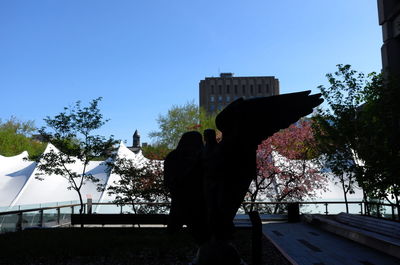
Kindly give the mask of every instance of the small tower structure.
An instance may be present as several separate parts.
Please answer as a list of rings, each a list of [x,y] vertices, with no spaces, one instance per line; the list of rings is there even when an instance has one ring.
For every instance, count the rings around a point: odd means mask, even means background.
[[[136,129],[133,135],[133,142],[132,147],[135,147],[140,148],[140,135]]]
[[[140,135],[138,131],[136,129],[133,135],[133,142],[131,147],[128,147],[132,152],[137,153],[141,150],[140,137]]]

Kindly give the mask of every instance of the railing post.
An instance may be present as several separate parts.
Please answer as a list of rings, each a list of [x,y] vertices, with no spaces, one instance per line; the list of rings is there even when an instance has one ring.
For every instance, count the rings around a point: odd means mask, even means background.
[[[328,203],[324,203],[325,207],[325,213],[327,216],[329,212],[328,211]]]
[[[44,212],[45,211],[41,210],[39,212],[39,227],[43,228],[44,226]]]
[[[376,208],[377,216],[379,219],[380,215],[380,208],[378,203],[376,203]]]
[[[298,222],[300,221],[300,217],[299,204],[298,202],[292,202],[287,204],[288,214],[288,222],[294,223],[292,222]]]
[[[391,205],[392,215],[392,220],[395,220],[395,214],[394,205]]]
[[[20,211],[17,215],[16,230],[17,231],[22,231],[22,227],[23,213],[21,212]]]
[[[363,215],[363,204],[362,203],[358,204],[360,205],[360,214]]]
[[[92,214],[92,199],[93,198],[89,197],[87,199],[86,209],[87,207],[87,214]]]
[[[71,214],[74,214],[74,206],[71,206]]]
[[[57,224],[60,225],[60,208],[57,208]]]
[[[369,216],[370,216],[370,212],[369,205],[368,201],[365,201],[364,204],[364,210],[366,215]]]

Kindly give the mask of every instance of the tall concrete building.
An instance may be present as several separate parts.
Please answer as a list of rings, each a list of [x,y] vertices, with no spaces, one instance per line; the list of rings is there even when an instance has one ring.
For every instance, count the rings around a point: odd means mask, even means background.
[[[400,0],[378,0],[379,23],[382,27],[383,43],[381,50],[383,71],[390,74],[400,77]]]
[[[234,77],[232,73],[221,73],[219,77],[207,77],[199,82],[199,95],[200,107],[202,107],[209,113],[215,112],[221,110],[231,102],[241,97],[245,98],[260,97],[279,95],[279,80],[272,76],[237,77]]]

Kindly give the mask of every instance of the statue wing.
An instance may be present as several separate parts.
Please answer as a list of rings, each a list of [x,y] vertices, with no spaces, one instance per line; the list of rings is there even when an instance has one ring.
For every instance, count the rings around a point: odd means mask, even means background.
[[[289,126],[293,123],[297,121],[302,117],[312,113],[314,108],[321,104],[323,101],[320,94],[310,95],[311,91],[300,92],[266,97],[247,99],[240,98],[228,105],[224,110],[220,112],[216,118],[216,125],[223,135],[223,139],[230,138],[233,140],[239,137],[245,137],[253,144],[258,144],[263,140],[271,136],[276,132]]]

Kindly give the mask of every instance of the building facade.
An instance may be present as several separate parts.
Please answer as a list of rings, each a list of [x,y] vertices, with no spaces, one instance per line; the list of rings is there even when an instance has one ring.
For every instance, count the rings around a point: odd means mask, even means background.
[[[244,98],[263,97],[275,95],[279,95],[279,80],[273,76],[236,77],[234,77],[232,73],[221,73],[219,77],[207,77],[199,82],[199,100],[200,106],[210,113],[216,112],[222,110],[227,105],[238,98],[242,97]]]
[[[391,74],[397,76],[398,79],[400,75],[400,0],[378,0],[378,5],[379,23],[382,27],[383,43],[381,50],[383,71]]]

